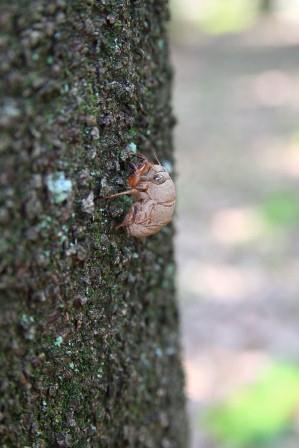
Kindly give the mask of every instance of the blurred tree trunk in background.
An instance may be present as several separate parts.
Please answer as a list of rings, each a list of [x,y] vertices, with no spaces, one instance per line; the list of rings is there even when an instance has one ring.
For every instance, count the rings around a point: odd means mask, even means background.
[[[69,2],[63,0],[1,1],[1,47],[6,53],[1,62],[2,97],[1,102],[1,200],[0,217],[2,229],[0,234],[1,298],[0,338],[1,342],[1,390],[0,435],[2,447],[178,447],[186,447],[186,425],[183,392],[183,377],[179,358],[178,317],[174,294],[173,229],[169,227],[143,242],[127,237],[124,232],[114,230],[113,225],[120,220],[129,201],[123,198],[110,203],[99,199],[99,195],[124,190],[127,176],[127,151],[137,148],[149,156],[153,147],[169,165],[173,162],[171,135],[173,119],[170,107],[171,70],[169,66],[166,27],[168,17],[167,0],[76,0]]]
[[[267,14],[272,12],[273,8],[273,0],[260,0],[260,11]]]

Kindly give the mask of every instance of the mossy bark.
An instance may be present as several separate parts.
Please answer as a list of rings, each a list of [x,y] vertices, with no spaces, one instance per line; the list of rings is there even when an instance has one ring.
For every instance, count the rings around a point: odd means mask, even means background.
[[[174,284],[173,229],[170,225],[156,235],[141,242],[114,228],[126,211],[131,200],[121,198],[108,204],[100,196],[125,189],[128,172],[128,150],[138,150],[151,158],[153,148],[170,167],[173,163],[171,135],[173,120],[170,105],[171,71],[168,60],[166,24],[168,19],[167,0],[53,0],[12,0],[1,2],[1,87],[2,91],[0,124],[2,136],[0,145],[1,171],[0,243],[1,297],[0,303],[1,381],[0,438],[2,447],[123,447],[182,448],[186,446],[186,427],[183,392],[183,377],[179,358],[178,319]]]

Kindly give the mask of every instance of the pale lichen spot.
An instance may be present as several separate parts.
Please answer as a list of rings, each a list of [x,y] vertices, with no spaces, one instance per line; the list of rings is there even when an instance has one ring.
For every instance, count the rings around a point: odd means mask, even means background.
[[[64,172],[57,172],[50,174],[46,177],[46,181],[48,189],[51,194],[53,202],[57,204],[61,203],[68,199],[68,198],[71,193],[72,189],[72,184],[71,180],[66,178]]]
[[[61,336],[57,336],[54,342],[54,344],[56,347],[60,347],[62,345],[63,341],[63,337]]]
[[[130,142],[127,146],[127,150],[131,152],[136,153],[137,151],[137,146],[134,142]]]

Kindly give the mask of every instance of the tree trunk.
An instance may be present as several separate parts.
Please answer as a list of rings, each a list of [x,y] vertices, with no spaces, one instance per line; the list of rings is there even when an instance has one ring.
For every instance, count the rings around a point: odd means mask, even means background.
[[[268,14],[272,12],[273,6],[273,0],[260,0],[260,9],[261,13],[266,14]]]
[[[186,427],[183,392],[183,377],[179,358],[178,315],[174,295],[173,229],[169,225],[158,234],[143,241],[137,240],[114,228],[128,208],[129,200],[121,198],[109,203],[99,197],[125,189],[128,172],[128,151],[137,149],[151,158],[153,148],[170,167],[173,161],[171,131],[174,122],[170,107],[170,88],[171,72],[168,61],[166,24],[168,17],[167,0],[53,0],[13,0],[1,2],[1,47],[7,52],[1,63],[1,77],[4,96],[1,102],[1,197],[0,219],[2,228],[0,238],[1,300],[0,304],[1,378],[0,438],[2,447],[150,447],[186,447]]]

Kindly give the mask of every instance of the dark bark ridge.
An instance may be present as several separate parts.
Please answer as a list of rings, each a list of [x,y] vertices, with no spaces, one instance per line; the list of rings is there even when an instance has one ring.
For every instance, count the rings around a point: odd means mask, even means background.
[[[1,61],[1,169],[0,240],[1,298],[0,303],[1,379],[0,439],[2,447],[185,447],[186,438],[182,372],[179,359],[178,318],[174,294],[173,228],[169,226],[144,242],[128,238],[124,232],[114,230],[113,224],[120,221],[130,201],[124,198],[108,203],[98,196],[121,191],[126,185],[128,150],[139,150],[150,157],[152,148],[169,164],[173,164],[171,133],[173,119],[170,107],[170,90],[171,72],[168,62],[166,26],[168,12],[166,0],[101,0],[72,1],[21,0],[1,3],[0,9],[1,34],[0,47],[6,52]]]

